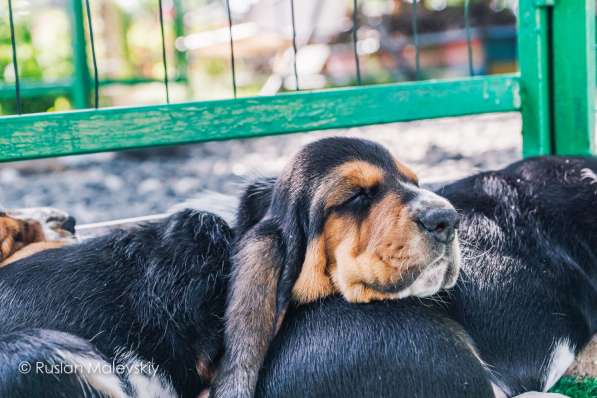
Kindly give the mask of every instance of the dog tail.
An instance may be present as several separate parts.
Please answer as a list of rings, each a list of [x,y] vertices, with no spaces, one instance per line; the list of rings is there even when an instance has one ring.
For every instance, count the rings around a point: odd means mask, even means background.
[[[100,398],[177,397],[169,382],[160,377],[157,370],[130,355],[122,354],[117,361],[110,361],[97,351],[89,341],[67,333],[43,329],[30,329],[0,336],[0,397],[22,398],[39,397]]]

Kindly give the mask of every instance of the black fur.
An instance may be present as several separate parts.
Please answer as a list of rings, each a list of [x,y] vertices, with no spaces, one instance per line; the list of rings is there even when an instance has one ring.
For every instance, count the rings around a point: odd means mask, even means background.
[[[554,344],[567,338],[578,352],[597,330],[597,185],[581,177],[581,168],[597,172],[596,159],[544,158],[520,162],[500,171],[480,174],[454,183],[439,191],[462,212],[460,235],[463,247],[463,271],[456,288],[427,300],[412,299],[356,305],[335,297],[296,308],[291,307],[262,367],[257,390],[258,396],[313,397],[413,396],[424,397],[492,397],[490,383],[496,383],[510,395],[544,388],[547,367]],[[182,397],[195,397],[209,382],[196,374],[196,361],[209,364],[221,353],[224,303],[230,269],[229,255],[231,232],[223,221],[206,213],[184,211],[163,222],[142,227],[132,232],[120,232],[73,246],[43,252],[0,269],[0,397],[101,397],[100,392],[77,377],[18,373],[20,362],[59,363],[65,359],[56,355],[59,351],[107,362],[126,362],[123,352],[130,351],[142,361],[153,361]],[[247,229],[265,215],[272,195],[267,183],[254,187],[258,194],[245,196],[247,218],[238,226]],[[123,378],[123,390],[132,394],[133,386]],[[477,350],[487,367],[474,354]]]
[[[410,396],[427,397],[494,397],[488,386],[491,381],[511,396],[527,391],[544,390],[550,357],[556,343],[567,339],[579,353],[597,330],[597,184],[582,178],[581,169],[597,170],[597,159],[543,158],[519,162],[501,171],[485,173],[461,180],[438,191],[452,202],[462,215],[460,233],[463,249],[463,269],[456,288],[429,300],[413,300],[350,306],[335,298],[289,311],[285,325],[275,340],[265,363],[258,386],[259,396],[316,397]],[[460,341],[469,340],[477,349],[487,368]]]
[[[492,396],[488,373],[467,347],[467,335],[459,325],[452,321],[440,310],[432,305],[422,305],[421,301],[412,299],[361,304],[350,304],[337,296],[320,302],[293,309],[272,346],[258,385],[257,397],[443,397],[476,398]]]
[[[319,140],[302,148],[276,179],[268,179],[252,184],[241,198],[237,219],[238,224],[232,273],[226,312],[225,352],[219,374],[211,390],[211,396],[217,398],[247,398],[253,396],[260,366],[277,328],[281,323],[292,299],[293,289],[304,267],[306,253],[310,243],[315,242],[321,237],[327,217],[332,212],[341,212],[361,222],[373,204],[391,189],[405,204],[416,196],[400,183],[416,184],[398,168],[397,164],[387,149],[374,142],[352,138],[337,137]],[[368,203],[342,203],[327,207],[320,188],[331,184],[330,177],[335,177],[336,168],[351,161],[363,161],[383,171],[383,181],[375,181],[380,186],[385,186],[386,192],[380,192],[377,187],[359,187],[355,195]],[[274,277],[270,281],[265,275]],[[258,246],[259,253],[254,252]]]
[[[32,373],[26,377],[19,374],[15,363],[30,358],[52,359],[60,346],[113,360],[130,351],[141,360],[153,362],[172,382],[182,397],[195,397],[209,382],[197,375],[196,363],[213,364],[222,349],[221,334],[227,278],[230,271],[229,256],[230,230],[222,220],[210,214],[187,210],[176,214],[162,222],[146,225],[131,232],[121,231],[80,244],[43,252],[0,269],[0,396],[23,397],[86,396],[75,384],[63,396],[61,383],[48,390],[52,383],[51,376],[45,377]],[[39,335],[54,336],[50,339],[40,339]],[[28,382],[12,383],[23,378]]]

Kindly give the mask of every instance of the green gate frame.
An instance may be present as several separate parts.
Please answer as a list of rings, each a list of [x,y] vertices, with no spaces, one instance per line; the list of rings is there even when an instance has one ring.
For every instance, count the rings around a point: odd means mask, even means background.
[[[445,81],[428,81],[284,94],[274,96],[153,106],[117,108],[5,117],[0,118],[0,161],[7,161],[219,140],[244,138],[431,118],[511,111],[521,112],[523,121],[523,156],[553,155],[589,155],[596,152],[594,135],[595,77],[595,0],[520,0],[518,21],[519,73]],[[81,62],[82,71],[87,62]]]

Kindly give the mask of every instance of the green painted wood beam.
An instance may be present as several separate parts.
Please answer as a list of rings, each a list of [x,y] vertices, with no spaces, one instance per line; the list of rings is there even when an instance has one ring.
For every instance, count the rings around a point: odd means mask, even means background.
[[[431,81],[328,90],[317,92],[283,94],[271,97],[256,97],[227,100],[129,108],[118,108],[8,117],[0,119],[0,161],[7,161],[196,142],[251,137],[385,123],[421,119],[495,112],[517,111],[520,107],[518,75],[501,75],[499,76],[447,81]]]
[[[553,32],[552,36],[553,48],[553,110],[555,142],[555,152],[560,155],[588,155],[596,152],[595,141],[595,120],[594,116],[595,104],[595,0],[558,0],[553,9]]]
[[[518,33],[518,45],[519,63],[521,78],[521,85],[523,133],[523,157],[546,155],[552,153],[551,91],[549,33],[549,15],[550,11],[545,4],[529,1],[519,1]]]

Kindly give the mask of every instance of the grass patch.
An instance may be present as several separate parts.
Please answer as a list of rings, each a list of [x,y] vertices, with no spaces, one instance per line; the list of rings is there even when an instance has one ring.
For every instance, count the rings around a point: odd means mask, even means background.
[[[559,380],[559,382],[549,391],[551,392],[563,394],[572,398],[597,398],[597,379],[593,378],[580,378],[565,376]]]

